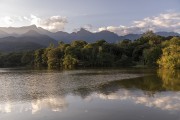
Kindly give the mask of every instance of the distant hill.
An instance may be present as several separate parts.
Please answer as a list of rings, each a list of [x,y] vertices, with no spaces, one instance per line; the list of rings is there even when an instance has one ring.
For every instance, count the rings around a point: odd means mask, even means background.
[[[1,37],[5,37],[9,36],[9,34],[1,30],[0,31],[0,35]]]
[[[23,34],[19,37],[18,36],[18,40],[25,41],[27,41],[39,44],[43,46],[49,46],[52,42],[52,44],[57,45],[58,43],[59,42],[46,35],[41,34],[33,30],[31,30]]]
[[[77,32],[69,33],[60,31],[53,33],[55,32],[51,32],[40,27],[36,27],[35,25],[30,25],[32,26],[16,27],[0,27],[0,38],[11,36],[18,37],[24,35],[22,34],[26,34],[31,31],[35,31],[39,34],[48,36],[58,41],[63,41],[67,43],[69,43],[74,40],[85,40],[88,42],[93,42],[101,39],[105,39],[108,42],[112,43],[116,42],[120,40],[126,39],[133,40],[137,39],[141,37],[141,34],[128,34],[123,36],[119,36],[116,34],[112,32],[108,31],[104,31],[93,33],[82,28]],[[179,33],[171,32],[157,32],[156,34],[158,35],[167,37],[168,36],[180,36],[180,34]]]
[[[139,34],[126,34],[128,35],[120,36],[120,40],[129,39],[130,40],[134,40],[139,38],[143,35]]]
[[[39,32],[39,33],[44,32],[45,34],[45,30],[47,33],[48,31],[44,29],[38,28],[34,25],[32,25],[30,26],[16,27],[0,27],[0,31],[3,31],[9,34],[16,34],[20,35],[25,33],[31,30],[33,30]]]
[[[171,32],[156,32],[156,34],[162,36],[166,37],[171,36],[180,36],[180,34],[179,33]]]
[[[3,52],[7,52],[20,51],[29,50],[33,50],[46,47],[50,45],[51,43],[55,45],[59,44],[58,43],[57,41],[53,39],[46,35],[42,35],[36,32],[37,31],[30,30],[32,31],[28,31],[28,32],[23,34],[19,37],[15,37],[11,36],[8,37],[0,38],[0,51]]]
[[[73,40],[85,40],[90,43],[94,42],[98,40],[105,39],[107,42],[112,43],[117,42],[119,40],[119,36],[116,34],[112,32],[108,31],[103,31],[95,33],[90,32],[82,28],[83,29],[79,29],[81,30],[77,32],[74,32],[70,34],[69,35],[66,39],[65,41],[70,42]]]
[[[66,43],[69,43],[73,41],[74,40],[84,40],[90,43],[94,42],[98,40],[102,40],[103,39],[110,43],[115,43],[121,40],[127,39],[132,40],[134,40],[139,38],[143,35],[139,34],[128,34],[123,36],[119,36],[116,34],[112,32],[108,31],[95,32],[95,33],[89,31],[82,28],[79,31],[70,33],[60,31],[53,33],[55,32],[51,32],[40,27],[36,27],[35,25],[30,25],[32,26],[16,27],[0,27],[0,51],[4,51],[23,50],[35,49],[49,46],[49,44],[54,43],[52,44],[57,45],[58,43],[58,41],[62,41]],[[162,36],[168,37],[169,36],[180,36],[180,34],[179,33],[171,32],[158,32],[155,34]]]
[[[26,34],[30,31],[35,31],[40,34],[49,36],[50,37],[58,41],[63,41],[67,43],[69,43],[73,41],[74,40],[86,40],[88,42],[93,42],[101,39],[105,39],[108,42],[116,42],[120,40],[119,36],[116,34],[112,32],[108,31],[103,31],[95,33],[90,32],[82,28],[77,32],[70,33],[59,31],[55,33],[51,32],[40,27],[36,27],[35,25],[30,25],[32,26],[18,27],[0,27],[0,31],[3,31],[7,33],[8,34],[1,35],[0,33],[0,38],[11,36],[13,36],[18,37],[24,35],[22,34]]]
[[[20,51],[24,51],[33,50],[45,47],[46,46],[43,46],[39,44],[33,42],[27,41],[25,41],[21,39],[14,37],[4,37],[6,38],[1,38],[0,41],[0,51],[3,52],[9,52]]]

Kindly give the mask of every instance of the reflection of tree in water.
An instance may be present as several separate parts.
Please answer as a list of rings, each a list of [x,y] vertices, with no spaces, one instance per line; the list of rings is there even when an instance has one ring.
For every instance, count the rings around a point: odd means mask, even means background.
[[[104,94],[109,94],[117,91],[122,88],[129,89],[139,89],[143,91],[143,92],[149,96],[153,96],[153,94],[160,91],[164,91],[165,90],[162,86],[162,81],[155,75],[151,75],[149,76],[142,77],[140,78],[126,79],[124,80],[111,82],[107,84],[105,84],[99,87],[99,91]]]
[[[81,87],[83,88],[78,88],[72,91],[72,92],[74,95],[78,95],[82,97],[82,98],[86,98],[88,96],[92,94],[93,90],[91,87],[91,89],[87,87]]]
[[[32,102],[34,107],[36,108],[35,111],[38,111],[44,104],[53,110],[63,109],[67,106],[65,101],[63,102],[65,95],[71,94],[85,98],[89,96],[94,93],[102,94],[105,95],[109,95],[117,92],[122,89],[126,89],[128,91],[134,91],[138,90],[142,91],[144,95],[150,96],[154,96],[154,94],[163,91],[176,91],[180,90],[180,72],[176,71],[158,70],[158,75],[154,74],[150,74],[146,76],[136,78],[132,78],[129,76],[137,77],[136,75],[130,74],[122,74],[122,70],[120,73],[116,71],[110,71],[110,73],[104,72],[99,72],[95,74],[95,72],[88,71],[88,75],[86,71],[85,72],[86,74],[83,73],[83,71],[74,72],[66,73],[68,72],[63,73],[47,72],[19,74],[8,74],[3,75],[4,77],[0,76],[1,80],[0,87],[0,102],[14,102],[18,101],[27,102]],[[60,100],[60,103],[55,102]],[[53,100],[57,98],[57,100]]]
[[[158,70],[158,75],[151,75],[138,78],[128,79],[118,81],[108,82],[108,83],[97,86],[95,89],[91,90],[91,91],[95,90],[94,91],[102,93],[107,95],[115,92],[122,88],[129,89],[139,89],[143,91],[145,95],[152,96],[157,92],[164,91],[179,91],[180,89],[180,72],[178,71],[172,71],[162,70]]]
[[[102,84],[100,84],[96,86],[88,86],[76,89],[71,93],[81,96],[83,98],[87,97],[88,96],[93,93],[99,93],[107,95],[117,92],[119,90],[124,88],[128,90],[139,89],[143,91],[145,95],[152,96],[157,92],[166,90],[162,87],[162,82],[160,78],[155,75],[151,75],[149,76],[139,78],[135,78],[131,79],[120,80],[109,82]]]
[[[179,91],[180,89],[180,71],[178,70],[173,70],[163,69],[159,69],[157,73],[158,73],[158,76],[162,79],[163,85],[163,86],[166,90]]]

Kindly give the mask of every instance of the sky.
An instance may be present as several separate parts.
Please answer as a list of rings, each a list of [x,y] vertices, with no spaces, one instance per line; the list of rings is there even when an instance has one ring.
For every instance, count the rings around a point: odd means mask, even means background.
[[[52,32],[61,31],[71,32],[79,30],[80,28],[84,28],[90,31],[95,32],[104,30],[108,30],[116,33],[120,35],[123,35],[131,33],[141,33],[148,30],[161,31],[172,31],[180,33],[180,0],[0,0],[0,27],[17,27],[33,25],[52,31]]]

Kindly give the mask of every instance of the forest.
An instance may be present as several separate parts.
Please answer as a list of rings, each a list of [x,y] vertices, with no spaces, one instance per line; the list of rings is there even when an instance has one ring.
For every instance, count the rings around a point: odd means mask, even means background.
[[[17,52],[9,53],[0,53],[0,67],[30,67],[37,68],[60,69],[70,69],[80,67],[84,68],[91,67],[120,67],[141,66],[152,67],[175,68],[180,68],[180,37],[172,37],[174,36],[165,37],[157,35],[151,31],[147,31],[147,32],[143,34],[140,38],[133,41],[129,40],[122,40],[117,43],[109,43],[104,40],[99,40],[93,43],[88,43],[84,40],[75,40],[69,44],[63,42],[59,42],[58,46],[54,46],[53,44],[50,44],[49,47],[36,50],[32,51]]]

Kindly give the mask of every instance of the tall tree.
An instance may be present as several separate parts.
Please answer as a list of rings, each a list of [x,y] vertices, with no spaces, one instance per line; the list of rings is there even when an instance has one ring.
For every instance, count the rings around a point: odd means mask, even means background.
[[[180,68],[180,37],[173,37],[171,40],[165,43],[165,46],[162,51],[163,51],[163,53],[161,57],[157,62],[158,63],[160,67],[169,68]]]

